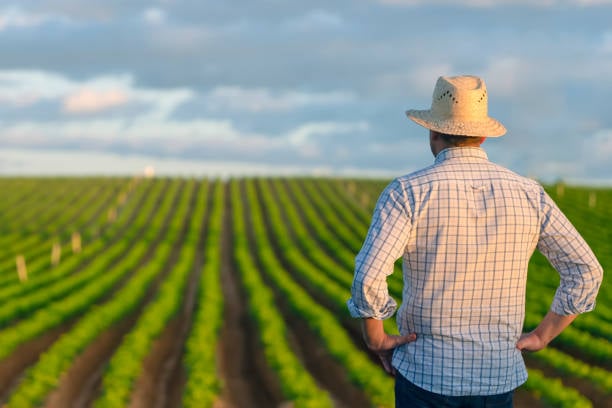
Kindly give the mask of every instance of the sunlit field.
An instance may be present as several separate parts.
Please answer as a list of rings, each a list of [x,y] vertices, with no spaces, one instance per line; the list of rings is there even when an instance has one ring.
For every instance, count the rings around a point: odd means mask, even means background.
[[[357,321],[349,317],[347,308],[354,258],[364,238],[376,198],[388,181],[300,178],[244,178],[228,180],[140,177],[130,178],[0,178],[0,405],[11,407],[276,407],[288,401],[295,407],[393,407],[393,380],[364,346]],[[546,350],[525,355],[530,379],[516,392],[516,407],[612,407],[612,290],[606,273],[595,311],[581,316]],[[591,246],[607,272],[612,264],[612,189],[574,187],[557,184],[546,188]],[[547,311],[560,278],[541,255],[536,253],[530,263],[525,330],[533,329]],[[388,282],[391,294],[401,302],[402,279],[399,266]],[[388,320],[386,330],[395,331],[393,320]]]

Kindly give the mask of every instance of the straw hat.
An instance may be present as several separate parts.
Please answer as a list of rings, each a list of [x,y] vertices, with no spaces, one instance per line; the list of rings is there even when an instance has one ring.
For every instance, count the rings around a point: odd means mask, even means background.
[[[431,108],[427,110],[407,110],[406,115],[412,120],[423,127],[445,134],[479,137],[499,137],[506,133],[505,127],[498,121],[488,116],[488,98],[484,80],[475,76],[466,76],[446,77],[442,76],[438,78],[433,94]]]

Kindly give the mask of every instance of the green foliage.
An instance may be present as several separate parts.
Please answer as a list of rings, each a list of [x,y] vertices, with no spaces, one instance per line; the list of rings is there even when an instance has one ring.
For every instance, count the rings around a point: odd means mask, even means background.
[[[247,196],[252,215],[251,222],[255,237],[256,251],[260,258],[266,274],[274,283],[297,315],[304,319],[315,334],[319,337],[331,356],[344,365],[351,380],[365,391],[375,406],[384,407],[390,407],[394,405],[393,388],[393,380],[385,374],[383,370],[369,361],[368,357],[360,350],[356,348],[346,332],[339,323],[337,317],[315,302],[290,276],[283,268],[273,251],[263,223],[264,215],[261,211],[261,206],[256,195],[253,182],[247,182]]]
[[[345,367],[348,378],[368,396],[373,406],[393,407],[393,380],[371,361],[340,323],[349,319],[345,303],[349,295],[354,259],[368,228],[372,207],[387,181],[326,179],[266,179],[230,181],[231,196],[225,197],[226,182],[197,182],[165,179],[130,181],[122,179],[0,179],[0,303],[0,359],[13,354],[19,345],[67,322],[74,323],[27,371],[9,397],[8,407],[40,406],[81,353],[104,331],[142,307],[138,320],[109,361],[98,406],[127,406],[152,345],[181,307],[183,294],[198,251],[203,254],[193,322],[186,344],[183,363],[187,377],[183,395],[184,407],[212,407],[224,388],[217,372],[217,347],[223,315],[221,236],[229,233],[233,239],[232,265],[239,272],[265,359],[277,378],[284,397],[298,407],[332,407],[330,396],[321,389],[287,341],[288,329],[277,304],[280,298],[293,316],[304,321],[332,358]],[[595,310],[576,319],[548,348],[530,355],[554,375],[531,369],[524,388],[551,407],[592,407],[592,403],[579,391],[563,383],[567,377],[590,383],[602,395],[612,395],[612,376],[607,368],[612,360],[612,285],[606,273]],[[606,271],[612,266],[612,190],[549,186],[548,191],[592,247]],[[544,257],[536,253],[530,262],[526,298],[525,331],[533,329],[548,310],[560,278]],[[25,254],[29,275],[27,283],[20,283],[15,272],[15,255]],[[67,239],[75,229],[82,233],[85,244],[81,253],[73,255]],[[389,278],[390,293],[401,299],[402,273],[398,271]],[[50,266],[50,248],[57,239],[62,245],[62,260],[57,267]],[[231,217],[234,231],[223,231],[225,215]],[[120,204],[118,194],[129,191],[130,199]],[[117,210],[117,218],[110,222],[107,215],[111,207]],[[386,330],[394,331],[393,320],[386,321]],[[588,363],[575,356],[586,356]],[[144,298],[153,299],[143,306]]]
[[[0,355],[5,356],[9,354],[21,343],[86,311],[72,328],[55,342],[49,350],[42,354],[38,362],[28,370],[17,388],[12,393],[7,404],[8,407],[38,406],[44,399],[59,383],[61,376],[70,366],[75,358],[100,334],[112,324],[120,320],[135,308],[147,292],[148,287],[158,273],[158,265],[168,258],[172,246],[164,242],[155,248],[150,248],[145,242],[135,242],[128,254],[111,267],[107,265],[106,270],[99,272],[94,284],[86,286],[79,291],[59,300],[52,302],[43,309],[39,309],[29,318],[9,327],[0,333]],[[116,284],[136,269],[138,270],[110,301],[102,305],[94,306],[96,302],[109,293]],[[156,216],[164,218],[170,214],[174,194],[169,194],[160,207]],[[147,266],[137,269],[146,253],[154,250]]]
[[[593,408],[592,403],[573,388],[564,386],[561,380],[557,378],[552,378],[546,377],[540,370],[530,370],[528,379],[524,386],[528,390],[532,391],[537,398],[542,398],[548,403],[555,407],[562,408]]]
[[[282,316],[278,311],[274,303],[274,296],[272,292],[264,283],[258,272],[259,269],[251,256],[247,236],[247,231],[244,220],[244,213],[239,196],[237,183],[232,183],[232,202],[234,206],[234,236],[242,238],[235,239],[234,254],[236,261],[248,299],[250,313],[260,331],[260,339],[267,362],[276,373],[284,395],[288,400],[293,402],[295,407],[332,407],[332,402],[328,394],[318,389],[314,380],[290,348],[286,338],[286,327]],[[254,221],[258,218],[251,201],[250,207]],[[260,233],[256,232],[257,238],[264,238]],[[256,239],[257,244],[262,240]]]
[[[223,312],[223,300],[220,280],[221,266],[221,237],[224,212],[223,207],[225,196],[223,183],[217,182],[214,189],[212,206],[209,217],[208,232],[204,247],[205,261],[198,289],[198,307],[196,311],[191,332],[187,340],[184,361],[184,365],[187,371],[187,381],[183,393],[183,407],[204,408],[212,407],[222,389],[222,384],[218,377],[216,352],[219,332],[222,324]]]
[[[182,246],[179,254],[177,263],[171,266],[171,270],[166,278],[162,283],[156,297],[146,308],[138,320],[135,326],[125,338],[120,346],[115,352],[103,377],[102,395],[95,403],[95,407],[107,407],[128,406],[133,385],[141,373],[143,360],[150,353],[154,340],[160,335],[167,323],[179,310],[189,275],[193,268],[195,253],[195,246]],[[183,225],[189,225],[188,212],[189,201],[196,185],[191,181],[187,193],[182,194],[175,213],[168,226],[166,236],[170,236],[170,243],[174,245],[179,244],[179,232]],[[156,275],[160,275],[160,268],[164,268],[165,262],[161,261],[153,264],[156,269]],[[190,233],[195,234],[200,225],[192,221]],[[200,200],[200,206],[204,203]]]

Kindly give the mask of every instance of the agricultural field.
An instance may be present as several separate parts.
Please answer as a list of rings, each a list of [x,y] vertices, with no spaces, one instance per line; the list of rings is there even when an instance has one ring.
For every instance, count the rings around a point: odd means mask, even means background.
[[[13,407],[315,407],[393,407],[393,381],[363,344],[358,321],[349,317],[345,303],[349,296],[354,258],[366,233],[373,206],[386,181],[300,178],[250,178],[226,180],[139,177],[133,178],[0,178],[0,406]],[[528,382],[516,392],[516,407],[612,407],[612,286],[606,273],[595,311],[579,317],[548,349],[525,355],[530,374]],[[580,188],[558,184],[547,189],[595,251],[606,272],[612,265],[612,189]],[[536,252],[530,264],[525,330],[531,330],[546,312],[560,279],[545,259]],[[402,280],[399,268],[389,281],[391,294],[400,302]],[[388,320],[385,328],[395,332],[393,320]]]

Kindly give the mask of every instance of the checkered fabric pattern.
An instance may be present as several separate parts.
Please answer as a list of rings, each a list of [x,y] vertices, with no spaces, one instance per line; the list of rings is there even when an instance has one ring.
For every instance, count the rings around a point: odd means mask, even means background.
[[[559,273],[561,280],[550,310],[562,315],[577,314],[592,310],[602,277],[602,269],[588,245],[537,182],[520,176],[489,161],[482,148],[447,148],[438,154],[433,165],[422,170],[396,179],[388,185],[379,198],[365,242],[356,259],[355,275],[348,307],[352,317],[384,319],[391,317],[397,308],[396,302],[389,296],[386,279],[393,272],[394,262],[403,256],[403,300],[396,317],[400,333],[417,333],[417,340],[396,349],[392,363],[404,377],[421,388],[443,395],[491,395],[512,391],[526,380],[527,373],[520,351],[515,347],[523,326],[528,262],[536,247],[544,254]]]

